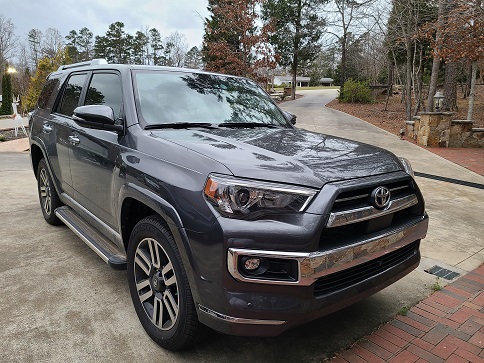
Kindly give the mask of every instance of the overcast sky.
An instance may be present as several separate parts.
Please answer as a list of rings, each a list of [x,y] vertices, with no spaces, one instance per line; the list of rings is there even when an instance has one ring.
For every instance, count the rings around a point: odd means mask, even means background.
[[[125,31],[133,35],[139,30],[146,26],[157,28],[164,38],[175,31],[185,35],[190,47],[201,45],[204,32],[203,21],[202,17],[206,17],[209,13],[206,9],[208,0],[15,0],[1,0],[0,13],[11,20],[15,26],[15,32],[23,43],[30,29],[36,28],[44,32],[48,27],[57,28],[64,37],[73,29],[77,31],[84,27],[88,28],[96,35],[105,35],[109,25],[117,21],[125,23]]]

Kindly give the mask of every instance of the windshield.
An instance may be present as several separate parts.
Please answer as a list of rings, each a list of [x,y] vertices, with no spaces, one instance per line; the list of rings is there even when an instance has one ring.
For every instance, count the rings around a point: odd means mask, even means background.
[[[188,73],[171,73],[155,71],[136,71],[134,75],[137,94],[137,103],[139,116],[149,125],[171,124],[178,123],[207,123],[211,124],[232,123],[258,123],[282,126],[286,127],[287,123],[281,112],[266,93],[258,86],[250,80],[232,77],[206,74]]]

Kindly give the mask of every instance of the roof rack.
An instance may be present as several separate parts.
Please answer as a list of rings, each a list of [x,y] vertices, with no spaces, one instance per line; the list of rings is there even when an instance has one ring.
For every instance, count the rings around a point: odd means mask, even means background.
[[[58,72],[59,71],[67,69],[81,67],[86,66],[99,65],[108,64],[108,63],[105,59],[97,58],[99,59],[94,59],[90,61],[88,61],[80,62],[66,65],[62,65],[58,68]]]

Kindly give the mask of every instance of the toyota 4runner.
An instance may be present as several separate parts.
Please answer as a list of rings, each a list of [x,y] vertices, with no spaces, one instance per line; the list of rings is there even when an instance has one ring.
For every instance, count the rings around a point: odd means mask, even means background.
[[[111,65],[101,59],[61,67],[48,77],[30,121],[31,161],[37,180],[41,209],[46,221],[51,224],[64,223],[114,269],[127,269],[128,283],[135,310],[148,335],[163,347],[174,350],[186,348],[194,343],[207,326],[221,332],[238,335],[275,336],[292,327],[328,314],[377,292],[415,269],[420,260],[419,243],[426,234],[428,223],[423,200],[409,163],[380,148],[296,128],[294,116],[281,110],[257,84],[247,79],[192,70],[151,66]]]

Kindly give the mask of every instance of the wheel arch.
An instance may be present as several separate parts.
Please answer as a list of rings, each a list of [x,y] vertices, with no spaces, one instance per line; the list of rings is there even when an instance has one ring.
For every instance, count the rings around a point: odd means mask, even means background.
[[[30,148],[31,161],[35,177],[37,178],[37,171],[39,163],[42,158],[45,158],[44,153],[43,153],[41,148],[35,143],[31,143]],[[48,164],[47,162],[47,166],[50,168]]]
[[[148,216],[153,215],[160,217],[170,231],[180,252],[190,285],[194,299],[199,301],[199,296],[195,280],[195,276],[200,276],[198,267],[195,260],[188,238],[179,215],[173,206],[156,194],[137,185],[133,184],[126,184],[122,189],[120,197],[120,209],[119,222],[123,244],[126,251],[128,250],[129,241],[132,230],[139,221]]]

